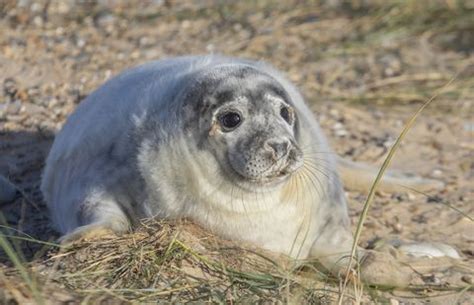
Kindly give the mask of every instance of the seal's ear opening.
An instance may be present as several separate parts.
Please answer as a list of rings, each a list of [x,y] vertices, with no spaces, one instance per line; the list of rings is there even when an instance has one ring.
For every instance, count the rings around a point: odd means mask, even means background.
[[[294,120],[293,124],[293,128],[294,136],[295,140],[299,143],[301,139],[301,122],[299,119],[297,111],[293,108],[293,120]]]
[[[189,133],[195,134],[197,132],[203,133],[202,136],[204,135],[205,124],[209,129],[212,119],[209,115],[213,104],[209,91],[216,85],[216,81],[212,79],[207,79],[203,77],[196,76],[190,77],[181,85],[183,88],[177,97],[175,102],[179,104],[182,112],[183,120],[182,120],[185,130]]]

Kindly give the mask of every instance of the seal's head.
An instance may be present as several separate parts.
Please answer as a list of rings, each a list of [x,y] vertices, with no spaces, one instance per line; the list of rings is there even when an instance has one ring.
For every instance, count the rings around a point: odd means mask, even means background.
[[[200,73],[187,88],[183,97],[187,135],[200,139],[197,150],[206,151],[212,154],[219,167],[232,181],[240,186],[246,186],[258,184],[262,186],[272,186],[283,182],[294,172],[303,165],[303,157],[301,149],[298,144],[299,132],[299,126],[298,117],[288,93],[279,82],[269,75],[252,67],[242,64],[228,64],[215,67]]]

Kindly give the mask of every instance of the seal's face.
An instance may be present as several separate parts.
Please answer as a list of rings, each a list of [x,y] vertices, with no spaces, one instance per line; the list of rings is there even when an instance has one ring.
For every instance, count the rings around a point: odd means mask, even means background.
[[[193,120],[199,125],[192,124],[188,127],[198,130],[201,141],[200,148],[212,152],[217,162],[224,172],[236,183],[240,185],[256,184],[265,185],[273,185],[283,181],[304,164],[302,152],[298,144],[298,118],[289,96],[280,84],[271,77],[253,68],[243,65],[226,65],[215,69],[203,77],[203,81],[197,83],[187,96],[194,102],[194,110],[198,110],[199,116]]]

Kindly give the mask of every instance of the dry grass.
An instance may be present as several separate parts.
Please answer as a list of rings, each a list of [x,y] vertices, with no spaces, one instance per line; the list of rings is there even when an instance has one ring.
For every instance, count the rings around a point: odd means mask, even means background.
[[[173,303],[196,302],[225,303],[254,303],[261,302],[299,304],[326,304],[335,302],[340,294],[340,282],[326,273],[314,260],[296,264],[284,258],[252,248],[247,245],[237,245],[233,242],[219,239],[191,223],[183,222],[178,223],[147,221],[136,232],[119,236],[113,236],[100,240],[89,240],[64,248],[52,248],[43,262],[33,264],[29,278],[36,283],[39,290],[38,296],[20,276],[19,269],[5,267],[0,279],[3,301],[14,300],[20,304],[31,302],[49,304],[75,300],[90,304],[105,303],[124,303],[169,302]],[[461,295],[474,288],[470,286],[441,287],[435,286],[412,286],[397,293],[406,293],[409,299],[414,298],[410,294],[415,292],[418,298],[427,298],[431,295]],[[364,287],[359,296],[352,288],[345,292],[344,302],[368,301],[381,302],[389,300],[383,294],[384,288]],[[355,283],[358,287],[362,288],[360,281]]]
[[[203,301],[217,303],[234,302],[253,303],[263,299],[271,302],[312,303],[318,304],[336,295],[335,281],[315,269],[313,263],[297,266],[281,257],[237,245],[229,241],[220,240],[190,223],[173,223],[149,221],[141,226],[136,232],[120,236],[115,236],[99,241],[85,241],[69,247],[51,251],[40,267],[36,266],[36,281],[42,282],[41,287],[59,285],[91,301],[103,300],[144,302],[165,301],[174,302]],[[19,294],[17,285],[8,285],[14,277],[10,277],[3,284],[7,294],[14,298]],[[34,295],[29,291],[28,296],[34,299]]]

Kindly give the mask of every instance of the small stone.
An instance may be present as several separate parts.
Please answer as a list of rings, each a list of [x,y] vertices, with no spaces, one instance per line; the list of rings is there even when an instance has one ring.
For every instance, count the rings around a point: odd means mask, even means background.
[[[383,146],[386,148],[390,148],[394,145],[395,141],[395,139],[391,138],[386,139],[383,143]]]
[[[443,201],[443,199],[438,195],[434,195],[432,196],[428,196],[427,198],[427,202],[430,203],[439,203]]]
[[[77,47],[82,48],[86,45],[86,41],[83,39],[78,39],[76,43]]]
[[[209,52],[214,52],[216,48],[214,44],[210,43],[212,44],[208,44],[206,47],[206,50]]]
[[[191,22],[189,20],[185,20],[183,21],[182,21],[181,25],[183,29],[186,29],[190,27],[191,26]]]
[[[332,128],[334,132],[335,135],[339,137],[344,137],[348,135],[348,131],[347,131],[342,123],[338,122],[334,124]]]
[[[49,99],[47,107],[50,109],[52,109],[59,105],[59,103],[58,99],[57,99],[53,97],[54,98]]]
[[[456,249],[451,246],[446,244],[440,243],[418,242],[420,243],[408,243],[400,246],[399,249],[402,252],[408,255],[415,257],[426,257],[430,258],[437,257],[448,257],[456,259],[460,259],[461,258]]]
[[[392,193],[392,198],[398,201],[398,202],[402,202],[407,201],[408,197],[408,195],[399,193],[394,193],[393,195]]]
[[[347,130],[343,129],[337,129],[339,130],[335,130],[335,132],[334,132],[337,137],[346,137],[348,134]]]
[[[65,31],[63,27],[58,27],[57,29],[56,27],[55,34],[58,36],[60,36],[64,35]]]
[[[142,46],[146,46],[150,44],[150,39],[148,37],[144,36],[145,37],[141,37],[139,40],[139,45]]]
[[[15,115],[19,113],[21,108],[22,104],[20,100],[16,100],[13,102],[8,104],[7,113],[11,115]]]
[[[390,299],[390,305],[399,305],[400,303],[398,300],[394,299]]]
[[[104,80],[106,80],[110,78],[112,74],[112,71],[110,70],[106,70],[104,73]]]
[[[97,18],[96,23],[99,27],[104,28],[108,31],[114,28],[113,27],[113,26],[116,20],[115,16],[114,16],[111,14],[105,13],[103,13]]]
[[[24,103],[24,104],[21,108],[21,113],[24,113],[30,116],[36,115],[41,113],[43,112],[43,108],[39,106],[29,103]]]
[[[474,257],[474,250],[468,249],[464,249],[466,250],[462,250],[462,253],[470,257]]]
[[[0,118],[5,118],[6,116],[7,111],[8,109],[8,105],[5,103],[0,103]]]
[[[398,223],[393,224],[392,228],[393,228],[394,233],[397,233],[398,234],[402,232],[403,231],[403,227],[400,223],[396,222]]]
[[[134,59],[138,59],[140,56],[140,52],[138,51],[133,51],[130,55],[131,58]]]
[[[30,10],[33,12],[40,12],[42,8],[42,6],[38,3],[34,3],[30,6]]]
[[[330,116],[332,116],[334,118],[338,118],[340,115],[339,111],[336,109],[331,109],[329,112]]]
[[[396,54],[386,54],[379,59],[379,62],[383,68],[382,75],[385,77],[390,77],[395,76],[400,74],[402,70],[402,64],[400,59],[398,55]]]
[[[38,27],[42,26],[43,24],[43,19],[39,16],[35,16],[33,19],[33,24]]]
[[[375,110],[372,112],[374,119],[380,120],[384,118],[385,116],[385,115],[382,111],[376,110]]]
[[[434,284],[440,284],[441,281],[433,274],[425,276],[422,276],[422,278],[425,283]]]
[[[3,88],[4,94],[12,98],[14,97],[17,91],[17,83],[15,79],[11,78],[6,78],[3,83]]]
[[[468,284],[471,284],[472,286],[473,282],[472,277],[468,275],[463,275],[461,278],[462,281]]]
[[[465,122],[463,126],[465,131],[470,132],[474,132],[474,122]]]

